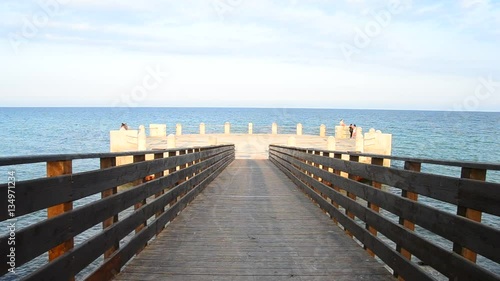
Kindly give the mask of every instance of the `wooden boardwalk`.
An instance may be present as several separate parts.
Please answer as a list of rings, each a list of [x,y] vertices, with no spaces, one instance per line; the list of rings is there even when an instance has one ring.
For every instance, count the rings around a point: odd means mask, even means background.
[[[276,167],[268,160],[235,160],[147,247],[125,267],[115,280],[298,280],[394,280],[389,272],[369,255],[340,229]]]

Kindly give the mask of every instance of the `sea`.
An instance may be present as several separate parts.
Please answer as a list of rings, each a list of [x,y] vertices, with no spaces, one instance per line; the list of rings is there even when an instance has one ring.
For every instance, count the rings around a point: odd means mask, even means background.
[[[122,122],[134,129],[144,124],[147,130],[150,124],[167,124],[167,134],[175,133],[175,127],[179,122],[183,127],[183,134],[197,133],[201,122],[205,123],[207,133],[223,133],[225,122],[231,122],[231,132],[245,133],[249,123],[253,123],[254,133],[270,133],[273,121],[278,124],[278,133],[295,133],[296,123],[301,123],[305,134],[319,134],[319,128],[323,123],[327,128],[327,135],[334,135],[334,128],[342,118],[346,124],[355,124],[366,132],[371,128],[392,134],[392,154],[398,156],[494,163],[500,164],[500,112],[423,111],[403,110],[326,109],[276,108],[157,108],[135,107],[131,108],[119,107],[115,108],[99,107],[54,107],[4,108],[0,107],[0,127],[2,134],[0,142],[0,157],[51,154],[109,152],[109,131],[119,129]],[[46,167],[42,164],[0,167],[0,183],[6,183],[8,179],[8,172],[15,170],[17,182],[44,176]],[[26,275],[37,262],[44,262],[46,257],[40,257],[35,261],[20,267],[16,275],[8,274],[0,278],[4,280],[14,280]],[[99,168],[99,162],[90,160],[74,160],[73,173]],[[457,177],[460,173],[459,169],[434,167],[435,172]],[[24,228],[41,218],[36,216],[25,217],[18,222],[18,228]],[[500,183],[500,173],[488,171],[487,181]],[[486,261],[491,270],[500,275],[500,269],[497,264]],[[492,219],[488,224],[500,230],[500,222]],[[0,236],[7,235],[5,221],[1,226]],[[75,239],[83,241],[90,233],[85,233]],[[401,167],[401,163],[394,162],[394,167]],[[445,210],[448,206],[439,206]]]

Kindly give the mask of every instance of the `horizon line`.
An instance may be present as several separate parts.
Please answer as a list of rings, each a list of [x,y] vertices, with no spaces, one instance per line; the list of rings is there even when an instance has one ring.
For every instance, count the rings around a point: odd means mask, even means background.
[[[419,111],[442,112],[465,112],[496,113],[500,113],[500,111],[482,110],[465,110],[461,111],[457,110],[433,109],[405,109],[383,108],[342,108],[320,107],[267,107],[251,106],[247,107],[243,106],[135,106],[131,107],[123,106],[0,106],[0,108],[115,108],[119,109],[132,108],[193,108],[218,109],[227,109],[231,108],[236,109],[295,109],[328,110],[363,110],[386,111]]]

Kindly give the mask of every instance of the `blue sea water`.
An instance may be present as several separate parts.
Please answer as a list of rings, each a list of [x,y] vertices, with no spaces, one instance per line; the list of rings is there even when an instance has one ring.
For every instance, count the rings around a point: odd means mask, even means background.
[[[297,123],[303,124],[305,134],[319,134],[319,125],[326,124],[328,135],[334,135],[334,127],[342,118],[348,124],[353,123],[367,131],[370,127],[393,135],[392,154],[399,156],[500,163],[500,112],[458,112],[331,109],[249,108],[0,108],[0,128],[2,132],[0,151],[0,157],[22,155],[109,152],[109,131],[119,128],[121,123],[125,122],[132,128],[153,123],[167,124],[167,133],[174,133],[176,123],[183,123],[183,133],[197,133],[200,121],[207,125],[207,133],[223,132],[223,123],[231,121],[232,131],[245,132],[250,121],[254,124],[254,133],[271,133],[271,123],[276,122],[279,127],[279,133],[294,133]],[[8,169],[16,169],[17,181],[44,176],[45,170],[44,164],[39,164],[27,169],[23,166],[9,167],[0,167],[0,182],[6,183]],[[79,160],[74,163],[74,172],[98,168],[98,162],[85,160]],[[500,172],[489,172],[486,177],[488,181],[500,182]],[[459,177],[459,169],[446,169],[442,172]],[[500,228],[494,221],[495,227]],[[5,234],[3,228],[1,234]]]

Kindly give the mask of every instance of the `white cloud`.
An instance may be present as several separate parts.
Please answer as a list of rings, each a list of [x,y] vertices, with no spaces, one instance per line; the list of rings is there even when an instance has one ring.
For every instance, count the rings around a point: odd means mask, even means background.
[[[431,5],[422,7],[417,9],[415,13],[417,14],[421,14],[434,13],[440,11],[444,7],[444,3],[438,3]]]
[[[465,1],[455,4],[421,4],[403,0],[404,10],[392,16],[389,24],[366,47],[359,50],[351,63],[346,62],[338,46],[339,42],[353,44],[357,29],[363,30],[368,23],[377,22],[372,12],[377,13],[387,8],[389,2],[380,0],[367,1],[240,1],[221,17],[210,1],[116,1],[72,0],[42,29],[36,37],[26,41],[20,54],[13,57],[8,42],[4,42],[2,61],[9,62],[0,66],[6,84],[0,84],[0,91],[12,91],[33,101],[39,91],[63,95],[72,87],[75,96],[89,95],[98,103],[104,97],[111,99],[133,86],[128,81],[139,81],[143,67],[157,61],[173,67],[175,75],[163,91],[154,92],[150,96],[169,104],[174,100],[182,105],[183,100],[175,97],[190,97],[193,103],[211,102],[209,97],[241,105],[254,104],[265,105],[271,95],[275,96],[273,102],[281,101],[292,105],[301,103],[304,93],[309,93],[317,99],[310,103],[337,106],[332,94],[341,93],[353,98],[344,102],[343,107],[368,106],[387,107],[391,104],[448,107],[465,87],[478,76],[492,74],[496,77],[500,60],[496,50],[500,39],[491,35],[499,33],[499,5],[485,1]],[[0,27],[2,34],[22,28],[21,16],[29,16],[37,6],[34,1],[29,4],[15,4],[10,11],[0,11],[7,20]],[[242,93],[243,98],[234,98],[234,92]],[[426,99],[433,98],[433,104],[427,104]],[[401,99],[401,93],[408,93],[408,97]],[[18,65],[13,69],[5,65]],[[63,83],[58,77],[64,77]]]

